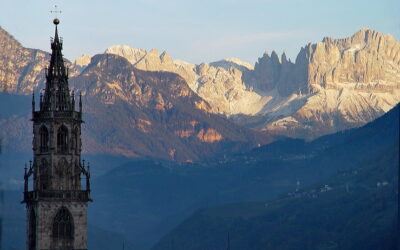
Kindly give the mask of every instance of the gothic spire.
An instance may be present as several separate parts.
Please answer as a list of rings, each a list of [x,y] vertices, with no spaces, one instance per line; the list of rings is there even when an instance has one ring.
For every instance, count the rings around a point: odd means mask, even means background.
[[[51,110],[53,111],[58,110],[62,111],[67,110],[71,110],[72,108],[70,97],[68,82],[68,71],[65,66],[62,53],[63,43],[58,34],[58,24],[61,22],[57,18],[52,21],[55,25],[55,35],[53,39],[51,39],[51,46],[52,52],[49,66],[47,70],[46,77],[46,86],[44,95],[43,106],[43,110]]]

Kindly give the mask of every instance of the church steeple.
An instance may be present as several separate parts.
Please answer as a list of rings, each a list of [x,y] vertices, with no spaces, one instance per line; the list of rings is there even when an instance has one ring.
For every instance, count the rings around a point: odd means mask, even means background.
[[[72,102],[69,89],[68,82],[68,70],[65,66],[62,53],[63,45],[62,39],[59,38],[58,31],[59,19],[55,18],[53,22],[55,25],[55,35],[51,42],[51,46],[52,52],[51,57],[50,64],[46,71],[46,86],[45,91],[41,105],[43,111],[53,111],[57,110],[64,111],[72,111]]]
[[[70,92],[68,84],[68,71],[65,65],[62,53],[63,43],[58,34],[58,26],[60,21],[54,18],[55,30],[55,35],[51,42],[52,53],[49,66],[46,73],[46,85],[44,93],[40,93],[40,109],[35,111],[35,96],[32,94],[33,147],[33,160],[25,170],[24,177],[24,200],[27,210],[27,250],[87,250],[87,208],[90,197],[90,179],[89,164],[85,164],[81,157],[82,145],[81,141],[82,109],[81,97],[79,101],[79,111],[75,111],[75,94]]]

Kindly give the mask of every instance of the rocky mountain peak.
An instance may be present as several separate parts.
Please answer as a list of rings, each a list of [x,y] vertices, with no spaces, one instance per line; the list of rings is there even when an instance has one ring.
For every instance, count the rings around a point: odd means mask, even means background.
[[[392,35],[385,35],[369,29],[362,29],[350,37],[341,39],[325,38],[320,42],[309,47],[307,52],[309,60],[309,86],[350,82],[367,83],[378,81],[387,81],[396,82],[400,75],[399,62],[400,64],[400,43],[394,39]]]
[[[76,58],[73,64],[79,71],[83,71],[84,68],[90,64],[92,56],[87,54],[84,54],[80,57]]]
[[[141,58],[147,54],[146,50],[142,49],[135,48],[127,45],[115,45],[106,49],[104,53],[107,54],[115,54],[123,57],[127,59],[130,63],[134,64],[138,62]]]
[[[277,85],[281,72],[281,63],[277,54],[275,51],[272,51],[271,56],[267,53],[264,53],[262,57],[258,59],[258,63],[257,61],[254,68],[254,74],[253,79],[251,84],[260,90],[265,91],[270,91],[274,89]]]
[[[159,51],[155,48],[151,49],[150,51],[148,51],[147,55],[158,56],[159,56]]]
[[[286,54],[284,51],[281,56],[281,63],[284,64],[290,61],[287,60],[287,58]]]
[[[211,66],[216,67],[221,67],[227,70],[232,67],[233,68],[235,68],[241,71],[253,70],[254,68],[250,63],[243,61],[237,58],[227,58],[214,62],[210,63]]]
[[[170,64],[174,62],[173,61],[169,54],[165,51],[160,55],[161,63],[166,63]]]
[[[280,63],[279,58],[275,50],[273,50],[271,54],[271,59],[274,64]]]

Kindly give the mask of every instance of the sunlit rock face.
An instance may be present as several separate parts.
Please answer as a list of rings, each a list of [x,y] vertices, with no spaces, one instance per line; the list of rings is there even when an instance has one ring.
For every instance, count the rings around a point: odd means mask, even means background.
[[[324,38],[322,42],[315,44],[309,44],[300,50],[295,63],[288,62],[283,56],[279,62],[274,54],[260,58],[256,66],[250,82],[272,97],[270,102],[255,116],[248,119],[238,118],[238,121],[261,130],[279,134],[310,139],[325,134],[362,125],[375,119],[395,106],[400,100],[400,44],[392,35],[386,35],[367,29],[362,29],[351,37],[343,39]]]
[[[223,114],[240,124],[259,130],[275,134],[311,139],[321,135],[362,125],[385,113],[400,101],[399,87],[400,77],[400,44],[392,35],[385,35],[369,29],[362,29],[349,38],[340,39],[326,38],[315,44],[310,43],[301,49],[294,62],[287,58],[284,52],[280,57],[276,52],[266,53],[260,57],[253,67],[248,63],[232,58],[210,63],[196,65],[173,59],[165,52],[160,55],[156,50],[147,51],[117,46],[107,50],[125,57],[137,68],[154,71],[168,71],[177,73],[185,79],[191,89],[210,105],[208,112]]]
[[[166,51],[160,54],[156,49],[147,51],[126,46],[112,46],[105,51],[105,53],[115,54],[124,57],[130,61],[136,68],[148,71],[167,71],[176,73],[185,79],[192,91],[196,93],[203,99],[209,103],[211,108],[210,112],[228,115],[237,114],[254,114],[261,110],[266,101],[261,95],[253,91],[251,87],[246,86],[242,78],[243,72],[252,70],[253,68],[250,64],[235,58],[230,58],[211,63],[205,63],[198,65],[192,64],[179,60],[173,60]]]
[[[340,39],[324,38],[322,42],[312,45],[306,47],[309,60],[309,80],[308,84],[312,89],[312,85],[320,85],[326,83],[350,83],[354,82],[363,83],[368,83],[376,81],[382,81],[395,82],[399,81],[400,71],[399,65],[400,61],[400,44],[392,35],[384,35],[378,32],[367,29],[362,29],[350,38]]]
[[[92,56],[87,54],[84,54],[80,57],[75,59],[73,65],[77,70],[81,71],[87,66],[90,64]]]

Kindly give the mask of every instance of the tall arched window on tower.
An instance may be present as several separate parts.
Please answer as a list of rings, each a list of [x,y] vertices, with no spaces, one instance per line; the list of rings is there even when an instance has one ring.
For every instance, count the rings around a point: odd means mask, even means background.
[[[74,237],[74,227],[73,218],[71,214],[66,207],[62,207],[57,213],[53,221],[53,230],[52,234],[53,238],[60,239],[66,239],[66,240],[75,238]]]
[[[64,153],[62,152],[67,152],[68,146],[68,129],[63,125],[58,129],[57,136],[57,146],[58,152]]]
[[[50,171],[47,160],[46,159],[42,159],[40,167],[40,186],[42,190],[46,190],[49,189],[50,181]]]
[[[32,207],[29,216],[29,227],[28,244],[28,249],[31,250],[36,250],[36,216],[35,212],[33,208]]]
[[[40,139],[40,151],[43,152],[47,152],[48,150],[48,146],[49,136],[47,128],[43,125],[40,129],[39,133]]]

